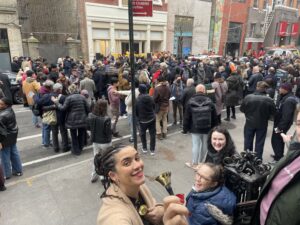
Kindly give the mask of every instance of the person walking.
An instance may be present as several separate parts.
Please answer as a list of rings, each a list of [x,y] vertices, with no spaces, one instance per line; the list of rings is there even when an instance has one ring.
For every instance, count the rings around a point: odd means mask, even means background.
[[[9,98],[5,97],[0,99],[0,144],[1,160],[4,172],[5,179],[10,179],[12,175],[17,176],[22,176],[23,174],[22,169],[22,165],[16,143],[17,143],[18,129],[16,118],[14,111],[12,108],[12,102]]]
[[[155,104],[152,98],[148,93],[147,95],[147,86],[144,84],[140,84],[139,87],[139,91],[140,93],[137,100],[136,105],[136,113],[140,127],[140,136],[142,144],[142,150],[143,154],[148,152],[146,136],[146,131],[149,130],[150,138],[150,155],[154,156],[155,154],[156,137],[155,139],[156,132],[155,109]]]
[[[275,105],[272,99],[268,97],[266,91],[268,87],[267,83],[263,81],[258,81],[256,91],[252,94],[247,95],[244,99],[241,105],[240,110],[244,113],[246,118],[246,122],[244,126],[244,150],[256,151],[257,157],[261,159],[263,158],[263,153],[264,145],[267,133],[268,121],[271,117],[273,117],[276,111]],[[255,138],[255,147],[253,150],[253,146],[254,136]]]
[[[210,98],[206,94],[206,90],[204,85],[198,84],[196,87],[196,93],[190,100],[187,106],[183,124],[184,130],[189,131],[192,135],[192,163],[188,162],[185,164],[189,167],[196,167],[197,165],[205,160],[207,152],[207,139],[208,133],[213,126],[217,125],[217,116],[215,107],[213,103]]]
[[[182,127],[183,115],[183,109],[182,104],[180,100],[182,96],[184,88],[184,85],[180,75],[176,75],[175,79],[170,88],[172,104],[173,108],[173,125],[177,125],[177,110],[178,108],[179,116],[179,123]]]

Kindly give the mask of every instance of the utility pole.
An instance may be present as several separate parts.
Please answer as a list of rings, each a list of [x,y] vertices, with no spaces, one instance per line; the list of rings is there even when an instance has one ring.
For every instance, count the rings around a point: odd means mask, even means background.
[[[129,27],[129,46],[130,56],[131,76],[131,80],[132,108],[132,121],[133,131],[134,147],[137,151],[137,138],[136,119],[136,113],[135,106],[136,102],[135,91],[135,71],[134,52],[134,40],[133,21],[133,15],[132,4],[132,0],[128,0],[128,7]]]

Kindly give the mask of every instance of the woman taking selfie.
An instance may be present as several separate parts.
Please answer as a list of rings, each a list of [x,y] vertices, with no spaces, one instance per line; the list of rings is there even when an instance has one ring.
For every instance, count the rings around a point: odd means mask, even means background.
[[[188,213],[188,210],[183,206],[179,204],[180,200],[173,196],[166,197],[169,199],[164,200],[165,207],[161,204],[157,204],[150,191],[145,184],[144,168],[144,164],[138,152],[132,146],[128,146],[124,147],[111,147],[99,154],[99,152],[95,157],[95,167],[97,174],[104,177],[102,181],[105,190],[101,196],[103,203],[99,212],[97,222],[98,225],[112,225],[116,224],[121,225],[158,225],[162,224],[169,225],[187,225],[187,221],[185,217]]]
[[[231,192],[223,185],[224,179],[223,169],[222,166],[210,163],[205,163],[198,165],[197,169],[195,172],[195,182],[191,192],[188,195],[186,199],[186,205],[191,215],[188,219],[189,221],[189,225],[201,225],[205,224],[210,225],[231,224],[232,220],[233,213],[236,205],[236,196]]]
[[[213,128],[212,128],[208,135],[207,144],[207,146],[208,150],[205,162],[206,162],[223,165],[223,161],[225,157],[230,157],[235,154],[238,154],[235,149],[235,146],[231,137],[227,129],[221,126],[217,126]]]

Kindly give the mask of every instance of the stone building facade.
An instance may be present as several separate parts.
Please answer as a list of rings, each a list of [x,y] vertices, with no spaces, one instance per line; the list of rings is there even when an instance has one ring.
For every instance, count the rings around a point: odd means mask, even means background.
[[[13,56],[19,56],[23,55],[22,41],[21,36],[19,21],[17,9],[17,0],[1,0],[0,3],[0,69],[10,70],[10,62]]]
[[[178,0],[173,0],[168,2],[168,13],[167,42],[167,50],[177,55],[181,55],[198,54],[208,50],[209,38],[210,18],[212,2],[209,0],[184,0],[186,1]]]
[[[129,50],[128,11],[128,0],[115,0],[111,1],[105,0],[86,0],[85,5],[86,29],[82,29],[82,32],[86,32],[86,34],[82,33],[82,37],[86,37],[86,41],[82,39],[82,41],[87,43],[87,49],[89,61],[93,60],[94,56],[113,54],[124,54]],[[144,54],[157,51],[166,50],[167,36],[167,4],[165,0],[153,0],[153,17],[134,17],[134,47],[135,53]]]

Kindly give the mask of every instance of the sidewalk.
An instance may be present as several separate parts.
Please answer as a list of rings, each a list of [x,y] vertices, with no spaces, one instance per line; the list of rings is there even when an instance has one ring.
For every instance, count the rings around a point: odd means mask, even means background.
[[[90,184],[91,158],[88,156],[75,162],[70,160],[63,167],[59,166],[52,162],[48,171],[40,173],[30,177],[25,177],[17,178],[13,178],[7,182],[7,191],[0,193],[0,224],[11,225],[77,225],[96,224],[96,220],[101,202],[99,196],[103,192],[103,188],[99,181],[94,184]],[[185,166],[185,162],[191,161],[191,135],[183,135],[178,131],[167,136],[169,137],[162,141],[157,140],[157,152],[155,156],[146,155],[142,155],[145,165],[146,182],[157,200],[161,201],[163,197],[167,195],[166,191],[159,183],[155,181],[155,177],[163,172],[168,171],[172,171],[172,185],[175,193],[183,193],[187,194],[190,190],[193,183],[193,171]],[[222,122],[229,130],[239,152],[243,147],[243,136],[244,114],[237,114],[237,120],[230,123]],[[265,157],[266,161],[270,161],[271,146],[270,140],[272,124],[270,124],[265,146]]]

